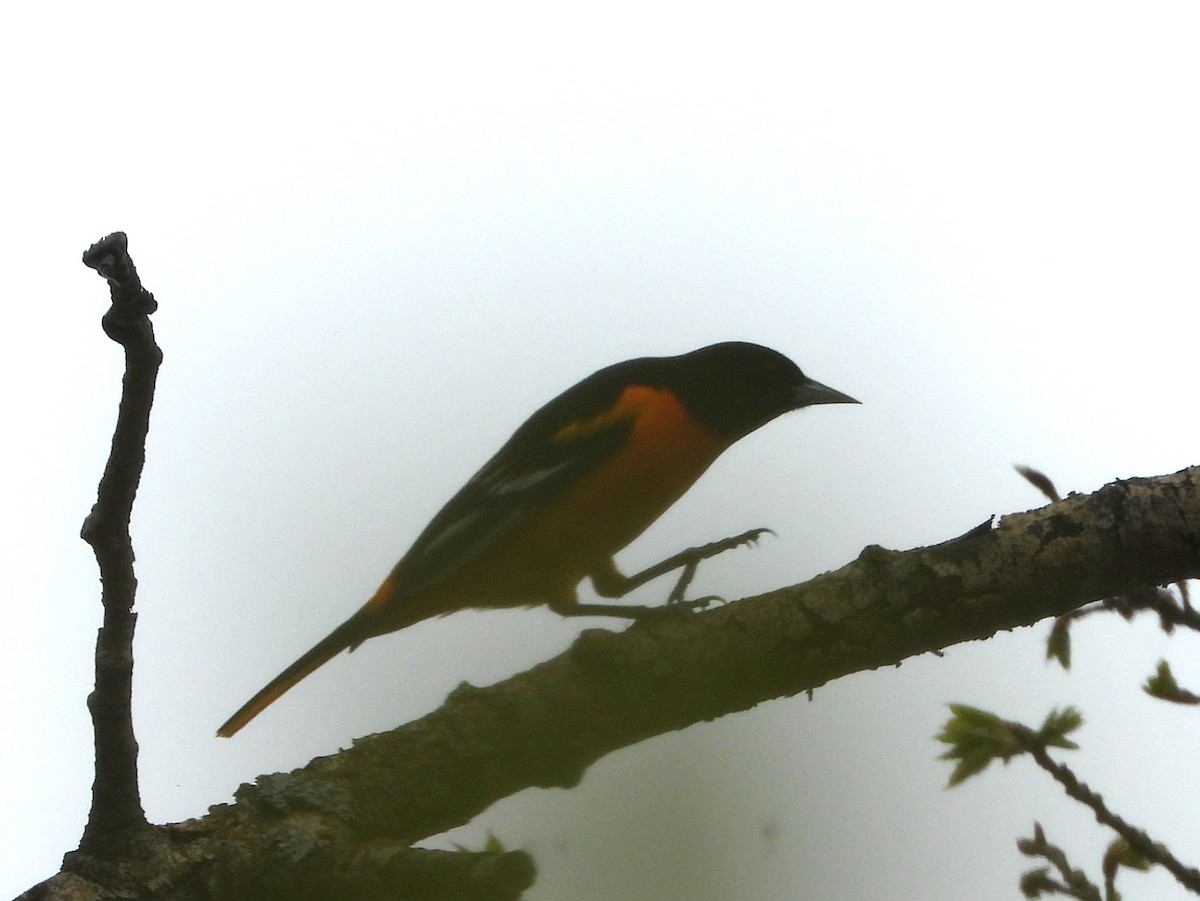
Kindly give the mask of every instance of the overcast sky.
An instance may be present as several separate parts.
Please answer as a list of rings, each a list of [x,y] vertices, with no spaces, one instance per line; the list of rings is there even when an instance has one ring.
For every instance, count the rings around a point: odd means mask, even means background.
[[[361,604],[432,515],[535,407],[597,367],[633,356],[682,352],[720,339],[758,340],[790,355],[811,375],[864,401],[789,415],[742,442],[620,560],[632,570],[690,544],[765,525],[779,537],[704,565],[696,588],[733,598],[795,582],[852,560],[867,543],[902,549],[940,541],[1041,499],[1011,471],[1014,461],[1044,468],[1066,492],[1200,463],[1196,379],[1200,31],[1194,4],[661,4],[236,4],[20,5],[0,36],[6,139],[3,244],[6,251],[5,464],[9,513],[1,580],[9,639],[0,674],[9,739],[0,774],[0,898],[51,874],[78,839],[88,807],[92,740],[85,705],[100,609],[94,561],[77,534],[109,449],[122,357],[97,327],[107,290],[78,257],[91,242],[119,228],[160,308],[154,320],[165,356],[134,529],[140,583],[135,706],[146,812],[160,823],[199,815],[259,773],[288,769],[431,710],[461,680],[488,685],[561,651],[583,627],[621,628],[611,621],[564,621],[546,610],[459,614],[377,640],[327,665],[231,741],[214,739],[214,728],[269,678]],[[439,842],[481,846],[487,833],[536,855],[542,874],[530,900],[1011,899],[1025,861],[1013,845],[1038,820],[1094,874],[1107,836],[1022,760],[949,793],[933,739],[954,700],[1036,723],[1053,705],[1079,704],[1088,720],[1069,762],[1121,812],[1196,864],[1195,713],[1144,700],[1138,684],[1166,654],[1184,685],[1200,686],[1193,637],[1164,641],[1151,623],[1088,622],[1078,630],[1071,675],[1042,663],[1044,625],[871,673],[642,745],[599,762],[575,791],[528,791]],[[1183,897],[1166,876],[1128,878],[1129,896]]]

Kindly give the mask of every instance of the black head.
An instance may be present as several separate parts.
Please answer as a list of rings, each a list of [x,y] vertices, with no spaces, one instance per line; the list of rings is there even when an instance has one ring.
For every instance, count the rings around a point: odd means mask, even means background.
[[[764,346],[745,342],[725,342],[708,346],[676,357],[662,358],[664,382],[676,392],[700,421],[731,440],[737,440],[786,412],[812,405],[838,403],[859,403],[854,399],[809,378],[787,357]]]

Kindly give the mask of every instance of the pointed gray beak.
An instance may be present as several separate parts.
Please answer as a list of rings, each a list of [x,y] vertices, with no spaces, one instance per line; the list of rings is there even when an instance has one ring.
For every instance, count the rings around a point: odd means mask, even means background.
[[[793,397],[794,407],[798,408],[814,405],[851,403],[856,404],[860,402],[850,396],[811,379],[807,379],[805,383],[798,387]]]

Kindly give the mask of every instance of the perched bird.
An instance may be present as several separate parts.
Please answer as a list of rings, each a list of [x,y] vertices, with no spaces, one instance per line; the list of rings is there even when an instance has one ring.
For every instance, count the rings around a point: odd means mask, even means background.
[[[758,537],[762,529],[689,550],[631,577],[621,574],[612,558],[664,513],[729,446],[785,412],[816,404],[857,403],[854,399],[805,376],[791,360],[776,351],[751,343],[726,341],[677,356],[638,358],[603,368],[539,408],[436,515],[365,605],[256,694],[218,730],[218,736],[232,736],[297,682],[343,650],[423,620],[467,608],[502,608],[546,604],[562,615],[607,615],[637,618],[672,608],[577,603],[577,586],[588,577],[600,597],[617,598],[667,571],[683,570],[670,599],[677,607],[699,561]]]

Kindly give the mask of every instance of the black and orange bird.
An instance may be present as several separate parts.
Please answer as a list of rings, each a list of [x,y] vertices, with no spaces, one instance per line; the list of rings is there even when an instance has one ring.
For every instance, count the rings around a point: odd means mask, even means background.
[[[858,401],[809,378],[786,356],[757,344],[726,341],[677,356],[638,358],[606,367],[582,380],[537,410],[437,514],[365,605],[262,689],[218,729],[218,736],[232,736],[296,683],[343,650],[426,619],[468,608],[506,608],[545,604],[564,616],[595,615],[638,617],[704,604],[681,599],[699,561],[754,539],[763,529],[685,551],[633,576],[622,575],[612,559],[664,513],[728,447],[780,415],[807,406]],[[666,608],[577,602],[577,586],[587,577],[600,597],[619,598],[651,579],[676,570],[682,571]]]

